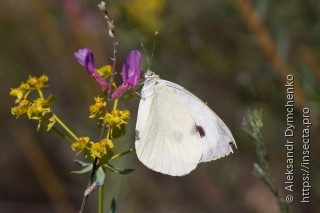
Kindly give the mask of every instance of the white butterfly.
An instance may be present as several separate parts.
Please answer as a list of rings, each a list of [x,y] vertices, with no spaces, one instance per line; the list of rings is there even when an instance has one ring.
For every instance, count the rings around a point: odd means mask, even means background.
[[[136,135],[135,146],[138,158],[144,165],[153,170],[162,173],[174,176],[181,176],[189,173],[196,168],[197,164],[201,162],[206,162],[226,156],[233,152],[232,145],[236,145],[232,134],[228,128],[224,123],[209,107],[193,94],[177,84],[161,79],[151,71],[147,71],[143,88],[141,94],[136,127]]]

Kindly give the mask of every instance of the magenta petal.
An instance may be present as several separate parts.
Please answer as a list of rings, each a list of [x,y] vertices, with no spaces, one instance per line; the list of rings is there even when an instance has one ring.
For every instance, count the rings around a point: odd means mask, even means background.
[[[86,58],[85,64],[87,65],[85,66],[87,70],[91,75],[96,72],[95,68],[94,67],[94,59],[93,54],[92,52],[88,54]]]
[[[93,74],[95,69],[94,68],[94,60],[93,53],[89,48],[85,47],[83,47],[73,54],[78,62],[87,69],[87,72],[92,75]]]
[[[94,67],[94,58],[93,53],[89,48],[85,47],[84,47],[75,52],[74,55],[76,59],[80,64],[86,68],[87,72],[91,75],[104,91],[109,89],[109,85],[108,84],[103,77],[102,78]]]
[[[130,52],[126,59],[122,68],[122,75],[123,81],[129,84],[129,89],[137,85],[139,81],[140,77],[140,66],[141,54],[139,51],[135,50],[134,50]]]
[[[90,49],[86,48],[82,48],[80,49],[76,52],[74,54],[75,57],[78,62],[83,66],[85,66],[85,60],[88,53],[88,50]]]
[[[98,72],[95,70],[95,72],[91,75],[96,81],[104,91],[108,90],[109,89],[109,85],[104,78],[100,76]]]
[[[124,83],[119,87],[112,93],[111,98],[114,100],[119,98],[120,97],[129,89],[129,85],[126,83]]]

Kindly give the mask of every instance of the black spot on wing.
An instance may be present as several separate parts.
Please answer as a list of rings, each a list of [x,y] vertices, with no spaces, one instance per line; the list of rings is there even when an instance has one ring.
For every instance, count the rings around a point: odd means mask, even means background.
[[[191,133],[194,134],[198,134],[202,139],[206,134],[204,128],[202,126],[195,124],[193,128],[192,129]]]
[[[196,129],[199,134],[201,138],[205,136],[205,132],[202,126],[198,125],[196,125]]]
[[[232,140],[230,143],[229,141],[229,146],[232,148],[236,148],[236,146],[234,142]]]

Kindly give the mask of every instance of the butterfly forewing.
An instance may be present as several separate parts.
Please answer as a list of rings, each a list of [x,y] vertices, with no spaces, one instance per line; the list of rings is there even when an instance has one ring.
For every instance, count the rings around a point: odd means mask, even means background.
[[[161,83],[165,84],[172,89],[179,98],[188,109],[196,123],[202,140],[202,153],[201,162],[205,162],[217,159],[225,156],[233,152],[231,145],[236,145],[232,134],[228,128],[220,118],[203,102],[193,94],[182,87],[178,85],[168,81],[160,80]]]
[[[175,92],[174,88],[161,81],[156,82],[144,86],[142,93],[148,93],[149,95],[141,99],[139,107],[136,130],[136,149],[139,160],[151,169],[162,173],[177,176],[185,175],[194,170],[201,159],[203,150],[201,142],[202,140],[197,128],[196,123],[189,109],[179,95]]]

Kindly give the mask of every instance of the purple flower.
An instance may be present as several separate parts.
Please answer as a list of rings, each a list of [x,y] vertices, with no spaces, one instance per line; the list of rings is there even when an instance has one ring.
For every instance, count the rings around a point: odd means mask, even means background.
[[[104,91],[108,90],[109,89],[109,85],[108,84],[103,77],[101,77],[99,73],[97,71],[94,66],[94,60],[93,53],[89,48],[85,47],[84,47],[75,52],[74,55],[76,59],[80,64],[86,68],[87,72],[91,75]]]
[[[131,89],[136,86],[139,82],[141,72],[140,69],[140,64],[141,54],[138,50],[134,50],[130,52],[125,61],[122,68],[122,75],[123,83],[113,92],[111,96],[113,100],[117,99],[118,98],[124,94],[127,90]]]

